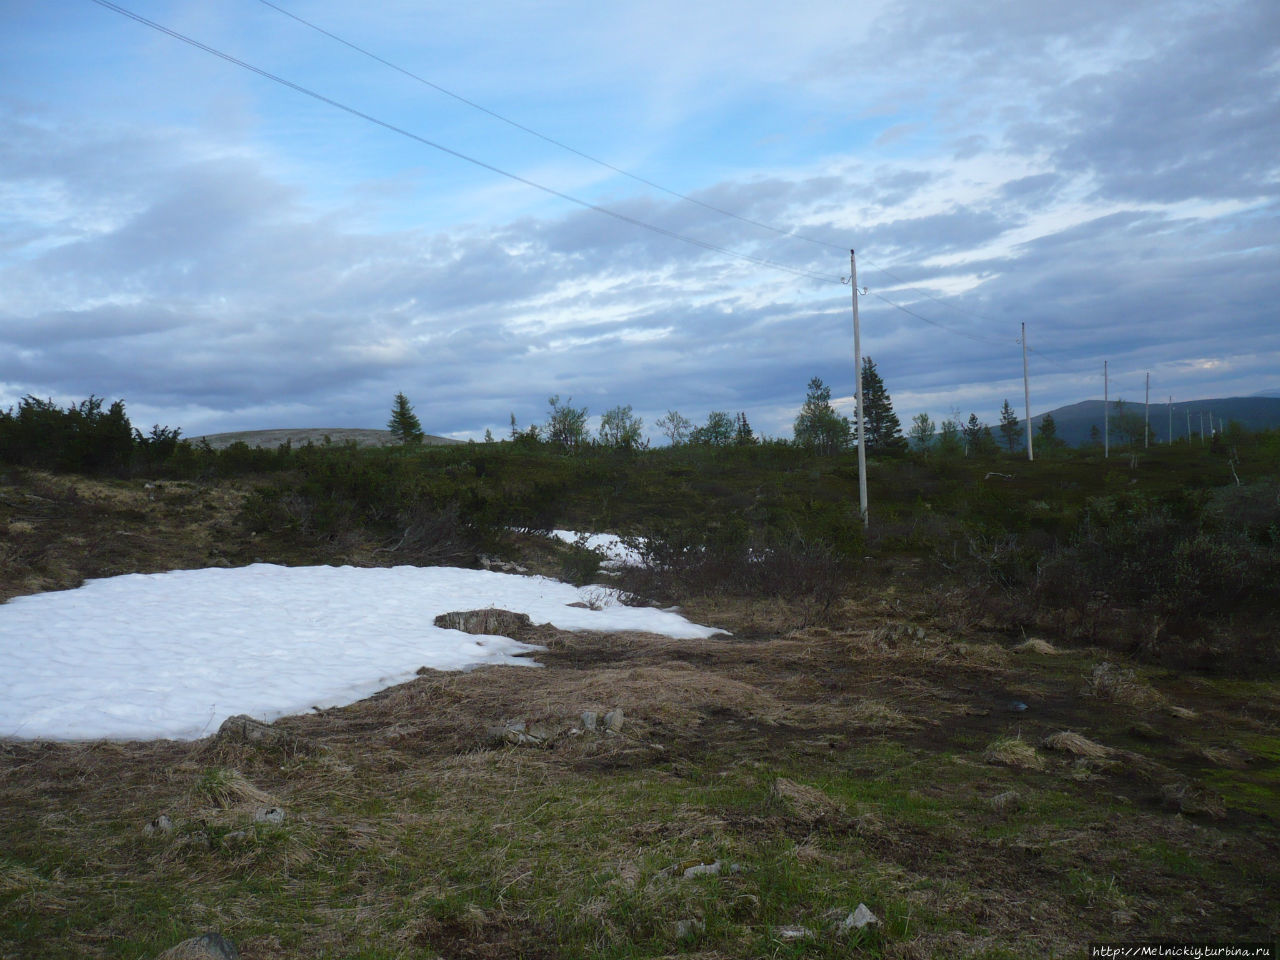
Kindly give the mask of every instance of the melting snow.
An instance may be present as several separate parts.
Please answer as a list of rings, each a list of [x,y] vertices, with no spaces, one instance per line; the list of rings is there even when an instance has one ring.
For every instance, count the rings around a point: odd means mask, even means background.
[[[605,559],[601,566],[608,567],[629,566],[640,566],[643,561],[639,553],[623,544],[620,537],[612,534],[586,534],[585,545],[588,549],[596,550],[603,554]],[[557,529],[551,531],[551,536],[567,543],[575,543],[582,534],[574,531]]]
[[[523,657],[540,649],[500,636],[475,636],[433,626],[434,617],[444,612],[494,607],[528,614],[535,623],[550,623],[565,630],[638,630],[680,638],[699,638],[718,633],[665,610],[622,606],[605,587],[578,588],[550,579],[444,567],[417,568],[287,567],[260,563],[250,566],[129,575],[90,581],[78,589],[19,597],[0,607],[0,737],[64,739],[195,739],[215,731],[227,716],[244,713],[267,720],[320,707],[344,705],[411,678],[419,667],[459,671],[486,664],[537,664]],[[603,610],[570,607],[573,602],[603,603]]]

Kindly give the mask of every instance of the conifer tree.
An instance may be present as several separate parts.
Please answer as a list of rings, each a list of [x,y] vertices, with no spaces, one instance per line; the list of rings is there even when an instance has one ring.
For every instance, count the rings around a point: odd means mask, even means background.
[[[831,404],[831,391],[820,378],[814,376],[809,383],[805,402],[793,425],[795,443],[822,454],[832,454],[848,446],[851,439],[851,425],[848,419],[836,413]]]
[[[401,392],[396,395],[391,416],[387,425],[395,442],[404,444],[421,442],[424,436],[421,425],[406,395]]]
[[[1010,453],[1014,452],[1019,437],[1018,420],[1017,415],[1006,398],[1001,409],[999,429]]]
[[[755,445],[759,442],[755,435],[744,411],[738,414],[736,432],[734,441],[737,446],[744,446]]]
[[[907,443],[902,433],[900,422],[893,410],[890,397],[872,359],[868,356],[863,358],[862,378],[863,406],[868,453],[891,454],[903,452],[907,449]]]
[[[933,442],[935,431],[935,425],[927,412],[918,413],[913,419],[909,433],[911,440],[915,442],[917,449],[926,453]]]

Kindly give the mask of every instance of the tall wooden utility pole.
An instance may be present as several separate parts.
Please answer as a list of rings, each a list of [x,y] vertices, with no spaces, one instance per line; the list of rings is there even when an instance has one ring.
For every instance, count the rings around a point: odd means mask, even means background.
[[[1107,366],[1107,361],[1104,359],[1104,458],[1109,456],[1109,386]]]
[[[1027,354],[1026,325],[1022,321],[1021,328],[1022,333],[1021,338],[1024,372],[1024,397],[1026,428],[1026,436],[1028,460],[1033,462],[1032,428],[1029,401],[1029,383]]]
[[[859,472],[859,487],[860,509],[864,528],[869,527],[869,519],[865,441],[865,422],[863,401],[862,358],[860,346],[859,293],[857,284],[855,251],[850,249],[850,282],[852,290],[852,310],[854,334],[857,435],[857,448]]]
[[[1150,377],[1149,372],[1146,375],[1146,389],[1144,413],[1144,448],[1149,448],[1150,429],[1149,422],[1150,390]]]

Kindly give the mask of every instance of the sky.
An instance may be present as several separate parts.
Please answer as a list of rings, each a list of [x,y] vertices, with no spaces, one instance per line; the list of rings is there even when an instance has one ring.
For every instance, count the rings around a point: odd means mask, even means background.
[[[1026,323],[1032,414],[1103,395],[1103,360],[1109,361],[1110,396],[1141,401],[1149,372],[1153,402],[1280,392],[1280,6],[1270,0],[1081,0],[1068,4],[877,0],[532,2],[127,0],[118,6],[278,79],[230,62],[91,0],[0,0],[0,408],[24,397],[124,399],[135,426],[174,425],[187,434],[292,427],[384,427],[396,392],[406,393],[427,432],[466,439],[545,421],[551,395],[599,413],[630,404],[657,441],[656,419],[672,409],[699,423],[713,410],[746,413],[758,434],[788,436],[811,377],[820,376],[849,414],[855,373],[849,251],[856,248],[862,352],[874,359],[904,426],[918,412],[996,422],[1004,399],[1023,409],[1021,324]]]

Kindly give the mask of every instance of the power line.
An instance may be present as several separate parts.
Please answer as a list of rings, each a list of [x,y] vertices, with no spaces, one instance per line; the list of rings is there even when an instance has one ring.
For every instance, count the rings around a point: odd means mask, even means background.
[[[841,283],[840,279],[826,275],[815,274],[764,258],[742,253],[670,230],[560,191],[456,150],[395,125],[268,71],[133,12],[109,0],[91,0],[96,4],[244,69],[358,118],[492,172],[578,206],[655,233],[722,255],[823,283]],[[873,296],[890,306],[925,323],[952,334],[976,341],[1005,346],[1004,341],[962,331],[938,322],[899,304],[880,294],[872,292]],[[802,239],[809,239],[719,209],[668,190],[656,184],[651,184],[659,189],[731,217],[780,233]],[[313,26],[264,0],[260,0],[280,12]],[[837,246],[824,241],[810,241],[829,247]],[[517,126],[521,126],[495,114],[498,118]],[[402,69],[383,60],[395,69]],[[421,81],[435,87],[428,80]],[[580,152],[566,146],[571,152]],[[890,273],[877,266],[882,272]]]
[[[500,175],[581,207],[656,233],[723,255],[824,283],[840,283],[838,278],[815,274],[763,258],[741,253],[661,227],[568,194],[453,149],[383,120],[270,72],[139,15],[108,0],[91,0],[97,4],[267,79],[373,124]]]
[[[996,345],[1007,346],[1008,342],[1003,340],[999,340],[970,333],[947,326],[899,304],[873,291],[869,291],[869,294],[892,307],[925,323],[955,335],[979,342]]]
[[[741,215],[687,195],[596,157],[495,111],[423,77],[347,40],[342,37],[267,0],[259,0],[263,4],[325,36],[404,75],[499,121],[607,169],[686,202],[782,236],[833,249],[847,250],[849,246],[812,238]]]
[[[593,163],[685,202],[693,204],[715,213],[771,232],[777,235],[832,249],[847,250],[848,246],[814,238],[733,212],[685,194],[599,158],[517,121],[428,79],[352,42],[337,34],[268,0],[258,0],[262,4],[299,23],[409,78],[512,127]],[[996,321],[920,290],[920,295],[939,304],[988,322]],[[864,256],[863,263],[903,284],[913,284]]]

